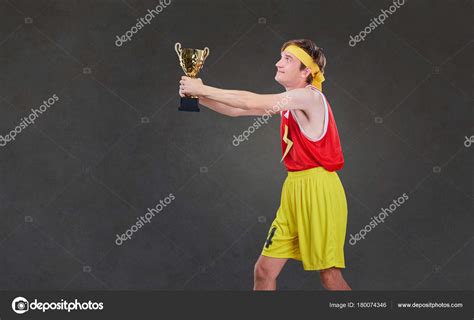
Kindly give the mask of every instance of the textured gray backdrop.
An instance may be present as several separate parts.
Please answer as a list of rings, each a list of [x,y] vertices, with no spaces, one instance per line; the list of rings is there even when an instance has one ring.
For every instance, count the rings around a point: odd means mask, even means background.
[[[219,1],[175,0],[120,48],[114,43],[159,1],[111,0],[0,0],[0,135],[6,135],[46,99],[56,94],[60,99],[0,150],[0,289],[106,289],[251,290],[253,282],[253,268],[279,204],[281,187],[287,172],[280,161],[279,116],[234,148],[232,138],[253,124],[253,117],[229,118],[202,107],[202,113],[178,112],[178,82],[182,72],[172,45],[179,40],[185,47],[210,47],[211,53],[200,76],[207,85],[265,93],[282,92],[282,88],[273,80],[281,43],[292,38],[311,38],[324,49],[328,61],[324,89],[336,118],[346,162],[339,174],[346,191],[349,209],[344,276],[355,290],[400,289],[474,289],[472,153],[469,137],[473,134],[472,1],[408,1],[355,47],[348,46],[349,37],[362,31],[381,10],[390,7],[391,1],[281,1],[247,0]],[[317,272],[305,272],[298,261],[289,261],[279,279],[279,289],[322,290]],[[158,215],[119,247],[113,241],[142,215],[171,193],[177,198]],[[410,198],[355,246],[349,244],[348,238],[405,192]]]

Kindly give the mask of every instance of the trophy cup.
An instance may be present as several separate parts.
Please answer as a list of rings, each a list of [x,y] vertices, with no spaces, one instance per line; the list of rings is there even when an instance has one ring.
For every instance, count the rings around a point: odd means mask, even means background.
[[[210,52],[209,48],[205,47],[203,50],[186,48],[182,49],[179,42],[175,44],[175,50],[177,54],[180,61],[180,64],[184,72],[188,77],[195,78],[201,69],[205,60],[208,56]],[[194,96],[186,96],[181,98],[180,106],[177,110],[184,111],[199,112],[198,101],[199,103],[198,97]]]

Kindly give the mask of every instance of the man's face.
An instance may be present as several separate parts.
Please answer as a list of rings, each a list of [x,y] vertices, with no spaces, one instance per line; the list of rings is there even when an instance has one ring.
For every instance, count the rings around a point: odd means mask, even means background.
[[[302,80],[304,82],[306,78],[305,74],[305,70],[300,70],[301,62],[291,53],[282,51],[280,60],[276,63],[277,71],[275,76],[275,80],[283,86],[299,84]]]

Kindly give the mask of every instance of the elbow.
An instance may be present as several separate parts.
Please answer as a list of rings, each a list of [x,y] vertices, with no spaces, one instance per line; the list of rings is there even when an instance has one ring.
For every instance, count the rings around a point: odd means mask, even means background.
[[[228,113],[228,116],[233,117],[233,118],[241,116],[242,113],[240,112],[244,111],[242,109],[234,108]]]

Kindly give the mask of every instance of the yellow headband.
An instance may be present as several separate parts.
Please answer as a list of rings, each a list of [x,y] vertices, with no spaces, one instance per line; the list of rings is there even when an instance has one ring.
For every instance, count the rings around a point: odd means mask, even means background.
[[[297,57],[305,66],[310,68],[312,73],[313,78],[312,85],[322,91],[322,83],[325,79],[323,74],[320,70],[319,66],[315,63],[310,55],[305,51],[299,47],[295,45],[290,45],[283,50],[283,51],[291,53]]]

